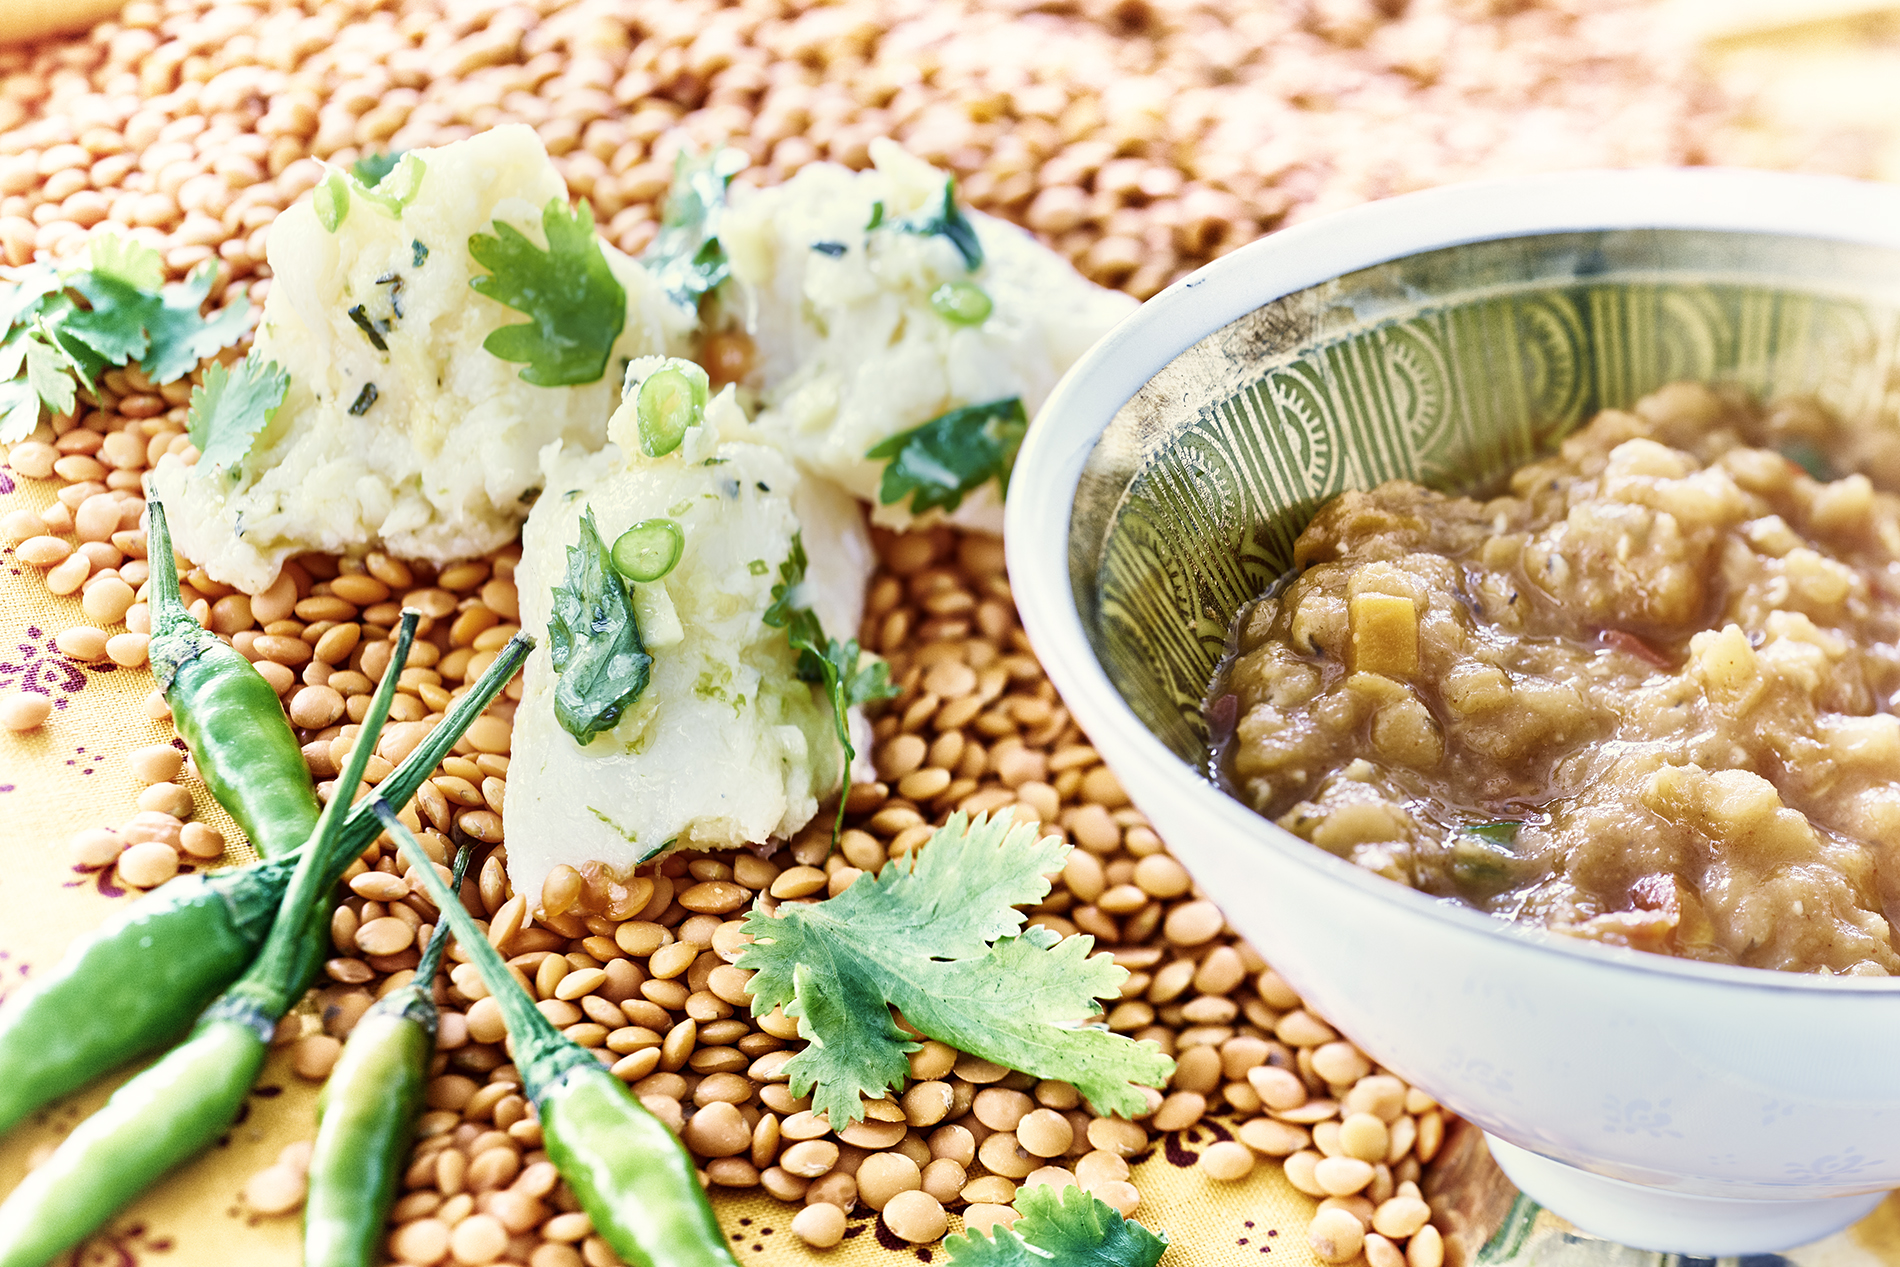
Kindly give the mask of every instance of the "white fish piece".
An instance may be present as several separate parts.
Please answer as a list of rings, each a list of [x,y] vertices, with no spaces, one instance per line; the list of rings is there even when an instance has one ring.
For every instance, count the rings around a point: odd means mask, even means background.
[[[803,596],[833,638],[855,637],[874,556],[860,507],[849,495],[805,476],[776,448],[740,439],[747,426],[730,388],[717,397],[675,453],[656,460],[613,444],[592,456],[552,445],[543,458],[547,487],[525,525],[518,580],[524,627],[543,640],[527,661],[523,695],[517,712],[505,814],[510,875],[517,891],[536,896],[553,866],[597,861],[620,873],[670,847],[736,847],[796,833],[841,782],[842,756],[828,701],[819,689],[796,678],[797,657],[783,631],[762,621],[797,533],[809,559]],[[683,633],[677,642],[652,648],[651,681],[615,726],[583,747],[558,723],[552,702],[556,680],[546,643],[552,588],[566,576],[566,549],[579,540],[581,515],[590,509],[606,544],[639,520],[670,517],[684,530],[685,548],[670,574],[637,590],[663,590]],[[631,439],[632,388],[611,426],[614,435]],[[859,752],[868,748],[869,728],[856,718]],[[635,362],[630,384],[653,366]]]
[[[171,514],[175,542],[214,578],[253,593],[270,586],[285,558],[302,551],[359,552],[372,547],[437,563],[478,556],[512,540],[541,478],[536,456],[551,440],[587,450],[602,447],[625,360],[685,346],[694,317],[667,298],[638,263],[602,241],[608,266],[627,293],[626,321],[600,381],[568,387],[541,387],[520,380],[521,364],[502,360],[481,347],[489,333],[527,317],[471,289],[470,279],[486,274],[467,249],[470,236],[508,223],[543,248],[542,209],[552,199],[568,200],[566,187],[532,128],[511,124],[443,147],[412,151],[423,172],[413,199],[398,215],[353,191],[336,231],[325,230],[308,197],[282,213],[272,225],[268,257],[275,274],[252,355],[278,363],[291,377],[285,401],[235,474],[185,466],[176,456],[163,460],[151,478]],[[370,321],[388,325],[380,351],[348,313],[359,304]]]
[[[737,188],[719,227],[735,286],[730,309],[757,346],[758,433],[785,447],[804,469],[832,480],[873,505],[873,521],[900,529],[913,521],[908,502],[880,505],[878,493],[885,460],[865,457],[876,444],[959,407],[1018,397],[1031,418],[1062,375],[1089,346],[1138,306],[1132,297],[1094,285],[1022,229],[978,212],[966,211],[985,258],[974,272],[947,237],[906,231],[898,225],[941,205],[947,176],[886,139],[871,143],[874,168],[861,172],[826,163],[807,165],[785,184],[755,192]],[[948,283],[980,286],[993,307],[981,324],[957,325],[932,308],[931,296]],[[950,518],[962,525],[1001,533],[1001,502],[993,481],[970,495]]]

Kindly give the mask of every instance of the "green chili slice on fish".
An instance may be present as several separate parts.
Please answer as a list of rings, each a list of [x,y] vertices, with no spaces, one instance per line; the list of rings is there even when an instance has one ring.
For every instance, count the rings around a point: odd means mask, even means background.
[[[682,554],[685,541],[684,532],[676,521],[669,518],[653,518],[636,522],[616,539],[610,552],[615,569],[635,582],[650,583],[660,580],[675,568]]]
[[[702,420],[709,397],[709,381],[704,371],[689,363],[677,362],[655,371],[642,382],[636,398],[637,419],[642,450],[649,456],[663,456],[677,449],[688,429]]]

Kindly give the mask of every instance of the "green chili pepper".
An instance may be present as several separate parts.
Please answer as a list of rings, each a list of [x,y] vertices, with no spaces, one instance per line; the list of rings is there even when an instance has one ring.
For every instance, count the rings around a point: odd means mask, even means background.
[[[291,863],[281,860],[207,876],[180,877],[124,908],[114,920],[75,943],[51,970],[33,977],[0,1011],[0,1134],[35,1110],[174,1036],[244,969],[266,936],[292,871]],[[114,1001],[101,1007],[102,991]]]
[[[171,1169],[210,1145],[234,1123],[262,1067],[277,1023],[302,994],[324,949],[331,883],[327,875],[350,804],[346,790],[358,785],[387,713],[417,625],[417,614],[405,611],[394,653],[372,702],[334,798],[323,811],[284,894],[264,949],[240,979],[202,1014],[188,1039],[119,1089],[101,1109],[84,1122],[0,1204],[0,1267],[39,1267],[84,1238]]]
[[[369,801],[418,874],[502,1010],[526,1094],[538,1108],[545,1150],[602,1237],[629,1267],[738,1267],[688,1156],[674,1136],[588,1051],[562,1035],[540,1012],[422,852],[418,843],[378,796]]]
[[[311,1161],[304,1221],[304,1267],[369,1267],[374,1263],[415,1133],[437,1035],[438,1015],[433,996],[434,979],[451,934],[441,919],[409,983],[381,997],[358,1021],[317,1101],[318,1129]],[[459,891],[472,853],[465,845],[457,857],[450,888]]]
[[[77,940],[51,969],[33,976],[0,1007],[0,1134],[43,1105],[173,1038],[244,970],[266,938],[298,860],[291,856],[208,875],[181,876],[125,907],[102,926]],[[404,805],[519,669],[534,642],[519,634],[427,737],[380,785],[381,793]],[[324,873],[327,888],[382,831],[369,807],[359,803],[343,822],[337,854]],[[102,991],[109,992],[109,1006],[102,1006]]]
[[[350,194],[348,181],[341,172],[332,172],[313,192],[313,209],[321,225],[329,232],[335,233],[346,218],[350,203]]]
[[[701,421],[709,398],[709,380],[704,370],[691,362],[673,359],[643,380],[636,398],[636,410],[641,446],[647,455],[657,457],[670,453],[680,445],[687,429]]]
[[[319,810],[306,763],[274,689],[240,652],[192,619],[182,601],[164,509],[157,497],[148,501],[151,631],[148,656],[159,687],[172,709],[174,726],[191,750],[200,773],[215,798],[229,811],[263,858],[278,857],[302,845],[314,828]]]
[[[616,570],[635,582],[650,583],[660,580],[675,568],[683,552],[684,534],[677,522],[668,518],[653,518],[637,522],[619,536],[611,547],[611,558]]]

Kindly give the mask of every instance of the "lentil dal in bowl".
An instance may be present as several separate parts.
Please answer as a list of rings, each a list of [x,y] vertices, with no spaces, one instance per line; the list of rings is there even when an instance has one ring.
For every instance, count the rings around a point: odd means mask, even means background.
[[[1566,174],[1448,188],[1369,205],[1271,236],[1201,270],[1151,301],[1072,370],[1041,413],[1018,463],[1008,510],[1009,565],[1026,627],[1052,679],[1135,799],[1246,937],[1370,1055],[1483,1127],[1504,1169],[1531,1195],[1590,1231],[1641,1246],[1707,1254],[1783,1249],[1853,1222],[1900,1182],[1900,983],[1885,977],[1778,972],[1654,955],[1502,920],[1394,883],[1279,828],[1208,779],[1211,737],[1203,706],[1238,612],[1293,565],[1295,540],[1335,494],[1399,478],[1450,493],[1486,493],[1602,411],[1626,409],[1670,383],[1693,382],[1764,401],[1801,398],[1869,428],[1900,427],[1900,190],[1827,179],[1717,171]]]

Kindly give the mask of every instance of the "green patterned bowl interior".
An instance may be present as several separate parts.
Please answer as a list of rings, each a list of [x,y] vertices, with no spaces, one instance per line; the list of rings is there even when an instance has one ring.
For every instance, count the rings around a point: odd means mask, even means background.
[[[1733,384],[1763,398],[1806,395],[1869,425],[1900,426],[1900,251],[1775,235],[1679,230],[1622,230],[1542,235],[1481,242],[1409,256],[1287,295],[1217,330],[1180,355],[1121,408],[1093,451],[1078,486],[1069,549],[1077,609],[1110,679],[1144,723],[1185,761],[1204,766],[1207,735],[1200,708],[1236,611],[1290,567],[1294,541],[1320,506],[1337,493],[1400,477],[1453,493],[1488,488],[1605,407],[1625,407],[1655,388],[1678,379]]]

